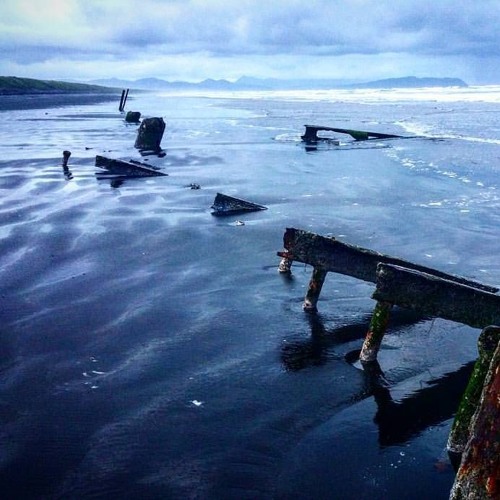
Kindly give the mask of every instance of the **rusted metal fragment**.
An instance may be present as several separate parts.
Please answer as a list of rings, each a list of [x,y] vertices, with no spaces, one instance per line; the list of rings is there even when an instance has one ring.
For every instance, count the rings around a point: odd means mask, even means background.
[[[296,261],[308,264],[314,267],[320,267],[328,271],[348,275],[366,281],[375,283],[377,279],[377,264],[382,263],[391,264],[427,273],[431,275],[494,293],[499,292],[498,288],[458,276],[448,274],[434,269],[353,245],[342,242],[332,237],[326,237],[299,229],[287,228],[284,235],[284,252],[278,252],[278,256],[292,261]]]
[[[500,359],[500,344],[498,344],[492,358],[486,378],[479,405],[471,423],[471,431],[450,496],[451,500],[480,499],[500,499]]]
[[[364,362],[368,362],[375,361],[388,325],[392,304],[388,302],[383,302],[379,301],[376,305],[373,313],[368,332],[367,333],[362,348],[359,359]]]
[[[166,125],[162,117],[152,117],[150,118],[145,118],[140,125],[135,143],[135,148],[145,151],[152,151],[154,152],[162,150],[160,145]]]
[[[111,159],[98,155],[97,154],[95,161],[95,166],[105,169],[114,175],[126,177],[139,177],[162,176],[166,176],[169,175],[157,170],[146,164],[132,160],[128,162],[123,160]]]
[[[211,207],[213,210],[212,215],[219,216],[232,215],[242,213],[262,210],[266,210],[267,207],[237,198],[219,193],[217,193],[212,206]]]
[[[450,453],[458,455],[462,454],[464,450],[470,434],[470,425],[474,414],[478,407],[485,380],[496,348],[500,342],[500,327],[494,326],[489,326],[482,331],[478,339],[478,352],[479,356],[474,366],[474,369],[455,416],[454,422],[448,439],[447,448]]]
[[[306,129],[304,135],[301,136],[302,140],[308,142],[316,142],[323,139],[317,136],[317,131],[331,131],[339,133],[348,134],[356,140],[359,141],[373,139],[375,139],[405,138],[406,137],[392,134],[387,134],[375,132],[363,131],[349,129],[312,125],[305,125]]]
[[[426,273],[394,265],[381,263],[377,267],[377,288],[371,297],[378,301],[385,301],[403,307],[416,310],[425,315],[434,316],[465,324],[475,328],[484,328],[490,325],[500,325],[500,296],[492,293]]]

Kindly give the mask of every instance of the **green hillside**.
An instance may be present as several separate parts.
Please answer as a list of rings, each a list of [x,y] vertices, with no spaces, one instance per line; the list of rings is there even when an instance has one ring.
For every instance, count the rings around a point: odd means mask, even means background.
[[[118,89],[96,85],[47,80],[42,80],[27,78],[22,78],[10,76],[0,76],[0,94],[7,95],[49,93],[116,93]]]

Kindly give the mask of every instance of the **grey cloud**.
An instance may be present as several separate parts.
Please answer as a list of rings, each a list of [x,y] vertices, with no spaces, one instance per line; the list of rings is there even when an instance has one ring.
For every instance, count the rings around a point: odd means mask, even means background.
[[[67,19],[58,19],[54,26],[40,23],[39,34],[33,25],[36,16],[23,26],[19,16],[12,16],[2,22],[2,6],[0,2],[0,52],[2,59],[27,63],[48,61],[60,57],[76,60],[152,60],[156,58],[195,57],[202,53],[213,60],[221,58],[260,58],[262,66],[274,55],[274,61],[284,57],[300,58],[315,57],[326,61],[339,56],[357,57],[394,55],[394,60],[402,61],[406,58],[469,58],[498,58],[500,11],[499,0],[483,0],[477,3],[466,0],[353,0],[240,0],[233,2],[225,0],[140,0],[105,0],[75,0],[71,14]],[[11,15],[15,2],[9,0]]]
[[[223,3],[193,1],[180,4],[171,12],[162,10],[158,2],[146,3],[146,7],[138,16],[116,24],[107,40],[114,44],[123,44],[130,47],[157,46],[163,51],[172,53],[206,50],[214,54],[284,54],[292,52],[332,55],[347,54],[369,54],[385,52],[410,52],[428,54],[464,54],[492,53],[497,50],[499,39],[497,28],[500,17],[500,5],[497,1],[475,2],[437,1],[403,2],[373,1],[330,2],[310,0],[304,8],[304,2],[290,1],[276,1],[263,8],[264,2]]]

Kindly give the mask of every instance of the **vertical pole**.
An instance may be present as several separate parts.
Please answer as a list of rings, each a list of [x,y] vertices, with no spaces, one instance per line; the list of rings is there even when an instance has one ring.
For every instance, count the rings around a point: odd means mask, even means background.
[[[129,89],[126,89],[126,91],[124,97],[122,109],[123,110],[125,109],[126,103],[128,97]]]
[[[317,311],[317,304],[321,291],[323,284],[327,274],[327,271],[321,268],[315,267],[312,274],[309,284],[308,290],[305,297],[303,305],[303,309],[306,311],[315,312]]]
[[[392,304],[384,301],[377,301],[372,317],[369,328],[362,347],[360,355],[360,361],[366,362],[375,361],[377,358],[378,352],[388,324]]]
[[[68,161],[71,155],[71,152],[67,150],[66,150],[64,151],[63,152],[63,159],[62,164],[63,168],[67,168],[68,166]]]
[[[484,382],[495,350],[500,341],[500,327],[490,326],[483,329],[478,339],[478,353],[479,355],[457,411],[447,443],[447,448],[449,453],[459,455],[463,453],[470,433],[470,423],[479,403]]]
[[[125,90],[122,90],[121,99],[120,97],[119,111],[122,112],[123,110],[123,106],[125,94]]]

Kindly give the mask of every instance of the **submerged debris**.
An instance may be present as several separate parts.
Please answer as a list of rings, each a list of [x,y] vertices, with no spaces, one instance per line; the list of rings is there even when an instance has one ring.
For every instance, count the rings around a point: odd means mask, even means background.
[[[95,161],[95,166],[105,169],[115,175],[126,177],[138,177],[161,176],[167,176],[168,174],[159,171],[149,165],[137,161],[131,160],[129,162],[115,159],[111,159],[98,155],[97,154]]]
[[[312,125],[305,125],[306,129],[305,134],[301,136],[302,140],[306,142],[316,142],[319,140],[323,140],[323,138],[317,136],[317,131],[329,131],[347,134],[354,138],[356,141],[360,141],[372,139],[404,138],[404,136],[374,132],[356,130]]]
[[[218,192],[211,207],[213,210],[212,215],[221,216],[254,211],[265,210],[267,209],[267,207],[233,197],[219,193]]]
[[[141,113],[137,111],[128,111],[125,118],[125,121],[129,123],[139,123],[140,121]]]
[[[62,166],[65,178],[70,181],[73,177],[73,175],[68,166],[68,162],[71,155],[71,151],[67,150],[63,151],[63,157]]]

